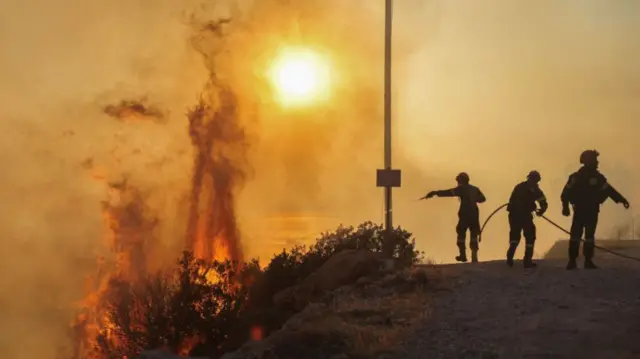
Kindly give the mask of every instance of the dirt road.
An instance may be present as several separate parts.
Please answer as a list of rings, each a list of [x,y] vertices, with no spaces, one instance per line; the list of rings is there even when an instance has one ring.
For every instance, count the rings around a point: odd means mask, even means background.
[[[445,282],[447,287],[435,293],[427,322],[404,344],[404,351],[393,359],[478,358],[491,359],[546,358],[615,359],[640,358],[640,263],[614,258],[596,258],[602,269],[565,271],[565,261],[547,260],[539,261],[539,268],[525,270],[518,261],[514,268],[508,268],[503,261],[439,266],[435,270],[441,271],[448,278]]]

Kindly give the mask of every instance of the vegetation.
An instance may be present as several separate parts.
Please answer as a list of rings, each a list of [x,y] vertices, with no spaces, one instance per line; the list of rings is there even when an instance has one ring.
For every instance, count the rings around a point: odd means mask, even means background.
[[[228,262],[207,263],[197,260],[188,252],[183,253],[174,271],[158,273],[133,283],[120,278],[113,279],[106,294],[106,314],[108,321],[99,328],[100,334],[95,350],[98,358],[133,358],[143,350],[166,347],[177,353],[216,358],[222,354],[236,349],[250,339],[253,333],[260,332],[264,336],[280,328],[295,312],[291,309],[277,307],[272,300],[275,294],[300,282],[323,265],[334,253],[349,249],[364,249],[376,252],[382,252],[383,227],[367,221],[356,228],[341,226],[332,232],[324,233],[312,246],[298,246],[274,256],[265,268],[260,268],[256,260],[240,265]],[[394,256],[399,262],[408,265],[419,262],[423,254],[417,251],[411,233],[398,228],[393,230],[393,238],[396,244]]]

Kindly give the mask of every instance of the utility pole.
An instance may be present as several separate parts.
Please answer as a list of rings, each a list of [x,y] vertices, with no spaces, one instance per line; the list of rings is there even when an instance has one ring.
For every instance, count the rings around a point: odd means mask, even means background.
[[[392,170],[392,136],[391,115],[392,111],[391,106],[392,89],[391,85],[392,75],[391,67],[392,49],[392,30],[393,8],[393,0],[385,0],[385,22],[384,53],[384,169],[377,169],[377,187],[384,187],[385,209],[385,224],[384,253],[387,258],[392,258],[395,242],[392,236],[393,226],[392,199],[392,191],[393,187],[400,187],[401,183],[401,170]],[[390,265],[394,265],[391,260]]]

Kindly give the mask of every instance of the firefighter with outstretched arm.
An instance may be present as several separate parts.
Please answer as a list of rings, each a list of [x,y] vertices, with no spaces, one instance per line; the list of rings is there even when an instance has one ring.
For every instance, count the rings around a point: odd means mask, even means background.
[[[610,197],[615,203],[622,204],[627,210],[630,206],[629,202],[613,187],[607,181],[606,177],[598,171],[599,160],[598,162],[599,153],[595,150],[585,150],[580,157],[581,168],[569,176],[568,180],[561,194],[562,207],[562,215],[571,216],[570,204],[573,208],[573,214],[568,252],[569,260],[566,268],[571,271],[577,267],[576,261],[579,254],[580,242],[584,233],[584,242],[583,251],[585,260],[584,269],[597,269],[593,261],[595,246],[595,234],[601,205]]]
[[[524,268],[535,268],[537,264],[532,261],[536,237],[536,229],[533,218],[533,211],[539,216],[542,216],[548,208],[548,204],[545,196],[539,185],[541,178],[540,172],[534,170],[529,173],[526,180],[516,185],[511,194],[507,207],[510,231],[509,236],[509,248],[507,252],[507,264],[512,268],[514,255],[521,239],[521,234],[524,235],[526,245],[523,262]],[[535,205],[537,201],[539,208]]]
[[[457,237],[457,245],[459,249],[459,254],[455,259],[460,262],[467,262],[466,249],[466,232],[470,231],[470,246],[472,257],[472,262],[477,262],[478,258],[477,253],[479,248],[478,241],[478,237],[480,233],[479,210],[477,203],[483,203],[487,200],[479,188],[470,184],[470,179],[467,173],[463,172],[456,175],[457,186],[450,189],[429,192],[423,199],[428,199],[435,196],[440,197],[458,197],[460,202],[458,214],[459,219],[456,227]]]

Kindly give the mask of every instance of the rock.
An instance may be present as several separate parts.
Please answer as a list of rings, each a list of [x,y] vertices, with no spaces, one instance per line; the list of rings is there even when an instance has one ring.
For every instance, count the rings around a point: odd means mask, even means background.
[[[209,359],[204,357],[182,357],[174,354],[168,351],[161,349],[157,349],[153,350],[143,351],[136,359]]]
[[[275,294],[273,298],[273,302],[279,307],[291,308],[295,307],[295,297],[299,286],[292,286],[281,291]]]
[[[341,286],[354,283],[361,277],[377,272],[380,268],[382,258],[381,254],[372,252],[365,250],[346,250],[336,254],[330,258],[325,264],[303,281],[300,287],[320,292],[325,292],[333,290]]]
[[[315,272],[302,281],[299,285],[285,289],[274,296],[274,303],[279,306],[291,308],[298,311],[305,307],[311,300],[319,298],[327,293],[345,285],[356,283],[361,278],[379,272],[383,258],[381,254],[372,252],[367,250],[345,250],[335,254],[323,265]]]
[[[315,319],[323,317],[327,315],[330,309],[325,304],[321,303],[312,303],[305,308],[302,312],[296,315],[291,318],[282,326],[282,330],[296,331],[302,328],[307,324]]]
[[[236,351],[228,353],[223,354],[219,359],[265,359],[270,357],[270,349],[264,343],[258,342],[249,342]]]
[[[364,286],[372,284],[374,282],[374,278],[369,276],[365,276],[367,277],[361,277],[361,278],[357,280],[356,284],[360,286]]]
[[[382,262],[382,271],[388,273],[392,272],[396,269],[397,265],[395,260],[393,259],[391,259],[387,258],[389,259],[384,259]]]

